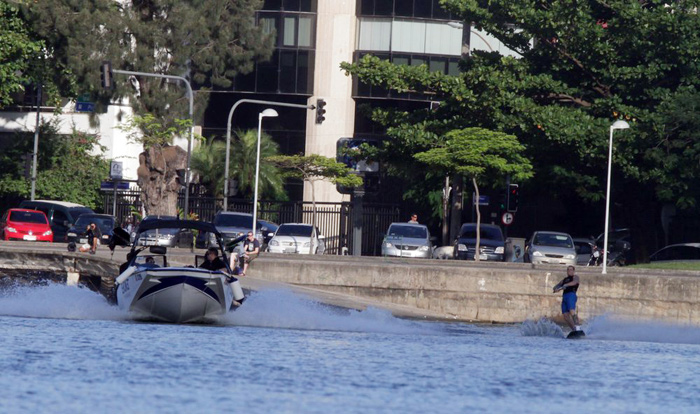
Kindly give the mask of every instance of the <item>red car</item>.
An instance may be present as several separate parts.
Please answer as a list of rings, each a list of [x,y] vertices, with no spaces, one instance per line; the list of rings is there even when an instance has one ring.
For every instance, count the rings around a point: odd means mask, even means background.
[[[53,235],[46,214],[40,211],[14,208],[7,211],[0,220],[0,234],[3,240],[38,241],[53,242]]]

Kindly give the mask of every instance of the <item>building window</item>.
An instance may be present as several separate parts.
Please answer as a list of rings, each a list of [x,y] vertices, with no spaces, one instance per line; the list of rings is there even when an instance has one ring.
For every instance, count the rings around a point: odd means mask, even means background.
[[[285,17],[284,20],[283,41],[282,44],[284,46],[296,46],[295,38],[296,36],[296,17]]]
[[[357,12],[358,16],[390,16],[411,17],[431,19],[450,19],[452,14],[440,7],[439,0],[362,0],[358,2]]]
[[[312,38],[313,18],[309,16],[299,16],[298,27],[298,47],[312,47]]]
[[[385,51],[390,51],[392,21],[387,19],[363,18],[359,20],[359,50]]]
[[[358,50],[386,52],[398,52],[458,56],[462,55],[463,28],[453,27],[444,22],[427,21],[421,20],[390,19],[362,17],[359,21],[358,40]]]

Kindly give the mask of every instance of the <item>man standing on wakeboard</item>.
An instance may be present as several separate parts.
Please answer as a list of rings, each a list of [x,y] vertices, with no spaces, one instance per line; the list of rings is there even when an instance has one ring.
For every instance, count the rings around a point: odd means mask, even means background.
[[[577,297],[576,293],[580,283],[579,278],[575,273],[574,265],[567,268],[567,276],[556,285],[553,289],[555,293],[560,290],[563,290],[562,303],[561,307],[563,316],[565,320],[572,330],[572,333],[575,332],[579,335],[583,334],[576,311],[576,307]]]

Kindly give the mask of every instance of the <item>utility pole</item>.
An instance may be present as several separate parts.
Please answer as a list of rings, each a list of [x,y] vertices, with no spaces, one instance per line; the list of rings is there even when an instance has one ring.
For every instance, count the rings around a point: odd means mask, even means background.
[[[40,82],[37,88],[37,99],[36,104],[37,108],[36,121],[36,127],[34,137],[33,156],[32,163],[31,186],[31,200],[34,201],[35,199],[36,182],[37,166],[38,144],[39,139],[40,119],[40,112],[42,97],[42,85]]]

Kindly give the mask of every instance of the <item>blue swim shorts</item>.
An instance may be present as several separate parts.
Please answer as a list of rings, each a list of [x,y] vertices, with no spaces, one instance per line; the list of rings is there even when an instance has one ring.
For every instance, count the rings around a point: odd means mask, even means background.
[[[568,313],[572,310],[576,309],[577,296],[575,292],[571,292],[563,294],[561,307],[562,309],[562,314]]]

